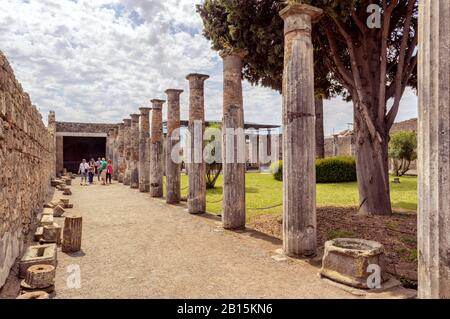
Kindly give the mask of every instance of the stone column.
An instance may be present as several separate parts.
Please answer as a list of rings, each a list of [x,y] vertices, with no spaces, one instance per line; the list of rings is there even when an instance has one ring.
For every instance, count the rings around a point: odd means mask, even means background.
[[[124,153],[123,172],[124,170],[123,184],[127,186],[130,186],[131,173],[130,169],[131,153],[131,119],[125,119],[124,122]]]
[[[222,222],[224,228],[232,230],[245,228],[246,214],[245,187],[245,157],[239,156],[245,149],[244,118],[242,87],[242,62],[247,52],[239,49],[234,49],[221,52],[221,56],[223,60],[223,122],[222,126],[223,136],[222,159],[223,157],[223,177],[224,181],[223,192],[223,207]],[[242,129],[242,133],[237,132]]]
[[[165,151],[166,175],[166,200],[168,204],[176,204],[180,203],[181,196],[180,185],[180,164],[172,159],[172,151],[180,142],[180,95],[184,90],[168,89],[166,93],[168,97],[168,108],[167,135]]]
[[[113,172],[112,176],[113,180],[117,181],[118,179],[117,169],[118,167],[118,132],[119,128],[117,125],[113,130],[114,139],[113,142],[112,161],[113,168]]]
[[[205,128],[204,107],[204,83],[209,77],[208,75],[196,74],[189,74],[186,78],[189,82],[190,95],[189,98],[189,123],[188,127],[190,135],[188,149],[188,178],[189,182],[188,203],[188,212],[191,214],[201,214],[206,212],[206,192],[205,169],[205,164],[203,158],[203,136]]]
[[[124,125],[125,124],[121,123],[116,127],[118,127],[116,143],[116,162],[114,168],[114,175],[118,182],[123,183],[123,174],[122,169],[124,146],[123,148],[124,129]]]
[[[139,188],[139,120],[140,114],[131,114],[130,142],[131,148],[130,153],[131,151],[130,164],[130,187],[134,189]]]
[[[418,87],[419,95],[419,157],[418,161],[419,181],[418,233],[418,294],[419,298],[450,298],[450,72],[450,0],[420,0],[419,17]]]
[[[323,110],[323,99],[319,97],[315,99],[315,110],[316,122],[315,126],[316,138],[316,158],[317,158],[321,159],[325,157],[325,152],[324,131]]]
[[[147,193],[150,191],[150,156],[149,152],[150,134],[149,113],[152,108],[143,107],[139,109],[141,113],[140,117],[139,134],[139,188],[140,192]]]
[[[150,195],[155,198],[159,198],[163,197],[163,185],[164,181],[163,170],[163,163],[162,159],[163,155],[162,136],[163,132],[162,121],[162,108],[165,101],[163,100],[154,99],[152,101],[151,129],[151,135],[150,154],[151,158],[150,163]]]
[[[56,177],[56,116],[54,111],[50,111],[48,115],[48,130],[51,135],[52,143],[51,147],[52,155],[52,161],[51,166],[52,164],[51,171],[51,177],[54,178]]]
[[[285,47],[283,83],[283,152],[284,156],[283,171],[283,247],[286,254],[293,257],[304,257],[316,255],[317,240],[316,213],[316,187],[315,164],[316,153],[315,142],[315,118],[313,49],[311,37],[312,24],[320,17],[322,10],[305,4],[297,4],[286,7],[280,14],[284,21]]]

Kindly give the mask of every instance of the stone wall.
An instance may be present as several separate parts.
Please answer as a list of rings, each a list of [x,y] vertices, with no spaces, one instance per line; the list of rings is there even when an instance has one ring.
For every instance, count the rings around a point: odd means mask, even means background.
[[[56,130],[59,134],[60,132],[81,133],[103,133],[107,134],[109,131],[114,129],[118,124],[112,124],[90,123],[86,123],[64,122],[56,122]]]
[[[5,56],[0,50],[0,287],[2,287],[16,258],[20,256],[23,247],[25,236],[30,232],[36,216],[42,209],[45,201],[50,191],[50,179],[54,172],[54,137],[44,125],[40,113],[32,103],[28,94],[24,92],[20,84],[15,78],[13,71]]]
[[[354,140],[353,139],[352,131],[346,130],[332,137],[327,137],[325,140],[325,157],[340,156],[354,156],[355,154]],[[418,128],[418,123],[417,119],[411,119],[406,121],[395,123],[392,127],[390,132],[391,134],[400,131],[417,132]],[[417,175],[417,162],[415,161],[411,163],[410,170],[407,174],[413,175]],[[391,168],[392,170],[392,163],[390,163]]]

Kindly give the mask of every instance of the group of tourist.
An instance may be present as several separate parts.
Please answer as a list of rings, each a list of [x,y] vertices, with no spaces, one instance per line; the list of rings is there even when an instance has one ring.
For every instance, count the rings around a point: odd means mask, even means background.
[[[105,158],[99,158],[96,162],[93,158],[88,162],[84,158],[81,163],[79,167],[78,173],[81,177],[80,185],[92,185],[94,182],[94,177],[97,176],[98,181],[101,181],[102,185],[107,185],[112,183],[112,179],[113,169],[112,161],[110,159],[106,160]]]

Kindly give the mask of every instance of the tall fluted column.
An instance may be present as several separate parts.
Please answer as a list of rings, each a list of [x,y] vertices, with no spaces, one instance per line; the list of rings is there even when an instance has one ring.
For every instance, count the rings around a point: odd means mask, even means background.
[[[124,133],[124,125],[125,124],[122,123],[118,124],[118,129],[116,143],[116,160],[113,173],[118,181],[118,182],[123,183],[123,178],[122,167],[124,147],[123,145]]]
[[[316,157],[315,138],[314,69],[313,56],[313,48],[311,36],[312,23],[320,17],[322,10],[305,4],[296,4],[287,7],[279,13],[284,22],[285,45],[283,83],[283,152],[284,156],[283,171],[283,247],[286,254],[293,257],[302,257],[315,255],[317,244],[315,159]]]
[[[205,169],[205,165],[203,157],[203,136],[205,128],[204,107],[204,83],[209,77],[208,75],[196,74],[189,74],[186,78],[189,82],[190,95],[189,98],[189,137],[188,153],[189,157],[188,162],[188,178],[189,182],[188,203],[188,212],[192,214],[201,214],[206,212],[206,192]]]
[[[123,180],[123,184],[127,186],[130,186],[131,173],[130,167],[131,155],[131,119],[124,119],[124,154],[123,169],[124,175]]]
[[[320,97],[315,99],[315,104],[316,126],[315,130],[316,134],[316,158],[317,158],[321,159],[325,157],[325,147],[324,134],[323,103],[323,98]]]
[[[419,180],[418,235],[418,298],[450,298],[450,35],[450,0],[420,0],[419,19],[418,85],[419,97],[419,158],[418,162]]]
[[[243,59],[248,52],[238,49],[234,49],[221,52],[221,56],[223,60],[223,122],[222,126],[223,136],[222,159],[223,157],[223,177],[224,181],[223,192],[223,208],[222,221],[224,229],[240,229],[245,228],[246,214],[245,187],[245,150],[244,117],[242,87],[242,71]]]
[[[131,148],[130,153],[131,151],[130,166],[130,187],[134,189],[139,188],[139,120],[140,114],[131,114],[131,119],[130,140]]]
[[[150,154],[151,158],[150,163],[150,195],[155,198],[159,198],[163,197],[163,184],[164,180],[163,171],[163,163],[162,159],[163,155],[162,134],[163,134],[162,119],[162,108],[165,101],[164,100],[152,99],[151,128],[151,135]]]
[[[150,148],[149,146],[150,140],[149,113],[152,108],[143,107],[139,109],[141,113],[140,117],[139,134],[139,188],[140,192],[150,192],[150,156],[149,152]]]
[[[180,144],[180,95],[184,90],[168,89],[166,93],[168,97],[168,108],[167,135],[165,163],[166,163],[166,200],[168,204],[178,204],[181,198],[180,189],[180,177],[181,167],[179,163],[174,161],[178,159],[172,159],[172,151],[176,145]]]

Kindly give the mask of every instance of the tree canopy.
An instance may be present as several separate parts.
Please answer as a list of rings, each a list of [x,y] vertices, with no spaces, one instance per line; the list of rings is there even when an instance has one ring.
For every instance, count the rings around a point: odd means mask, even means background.
[[[371,214],[389,214],[391,210],[389,191],[388,160],[389,132],[398,113],[401,98],[408,85],[416,86],[418,0],[233,0],[206,0],[197,9],[203,20],[205,37],[211,40],[213,49],[220,50],[233,48],[246,49],[249,53],[244,60],[243,77],[252,83],[272,88],[279,91],[282,89],[282,81],[284,48],[283,21],[278,13],[288,4],[300,3],[312,5],[323,10],[322,18],[313,28],[312,37],[314,48],[315,66],[315,93],[327,98],[338,94],[353,102],[354,110],[354,120],[361,212]],[[388,105],[388,100],[392,100],[392,105]]]

